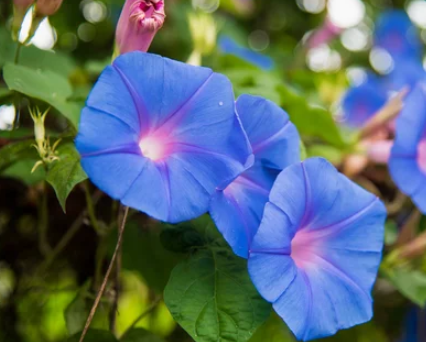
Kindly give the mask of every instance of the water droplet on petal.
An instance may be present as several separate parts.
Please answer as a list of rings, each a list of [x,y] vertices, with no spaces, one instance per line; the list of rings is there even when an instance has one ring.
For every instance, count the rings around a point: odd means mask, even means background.
[[[221,101],[220,103],[219,101],[219,106],[223,106],[224,103]]]

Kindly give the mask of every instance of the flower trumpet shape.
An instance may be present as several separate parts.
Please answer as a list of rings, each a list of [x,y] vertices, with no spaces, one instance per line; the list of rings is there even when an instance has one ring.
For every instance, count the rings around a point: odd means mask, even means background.
[[[164,4],[163,0],[127,0],[123,8],[118,24],[116,34],[116,40],[121,54],[138,50],[144,52],[148,50],[157,32],[163,25],[165,18]]]
[[[237,112],[251,144],[255,158],[255,164],[248,169],[223,190],[217,190],[210,205],[210,213],[218,228],[237,255],[247,258],[250,244],[259,226],[265,205],[267,203],[270,190],[279,172],[291,164],[300,161],[300,139],[296,127],[290,122],[287,114],[279,107],[273,103],[262,98],[243,94],[236,102]]]
[[[82,114],[76,146],[82,157],[82,166],[92,181],[102,190],[125,205],[139,210],[157,219],[173,223],[192,219],[206,212],[212,195],[218,187],[230,182],[252,163],[251,147],[235,113],[232,86],[227,78],[206,68],[191,66],[147,53],[133,52],[119,57],[103,72],[88,99]]]
[[[391,153],[389,164],[390,172],[394,181],[401,191],[408,195],[423,213],[426,213],[426,89],[424,84],[418,84],[406,98],[404,107],[396,122],[396,138]]]
[[[347,328],[370,320],[372,316],[372,303],[371,290],[376,278],[382,252],[386,211],[380,200],[352,182],[340,173],[326,160],[319,158],[313,158],[286,168],[278,177],[273,187],[258,231],[252,243],[248,265],[251,278],[261,295],[268,301],[272,303],[275,310],[284,320],[299,340],[308,340],[333,335],[337,330]]]

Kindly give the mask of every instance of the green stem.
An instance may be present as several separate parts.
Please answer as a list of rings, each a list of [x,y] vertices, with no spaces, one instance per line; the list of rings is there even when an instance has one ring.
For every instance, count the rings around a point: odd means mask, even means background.
[[[48,230],[48,203],[47,188],[46,183],[44,180],[42,190],[42,198],[39,207],[38,231],[39,233],[39,249],[43,256],[48,257],[52,250],[48,242],[47,236]]]
[[[40,266],[36,274],[41,274],[46,271],[57,257],[65,248],[73,238],[80,229],[87,214],[87,209],[80,214],[56,246]],[[96,192],[92,200],[95,205],[98,202],[102,194],[101,192]]]
[[[102,235],[102,231],[100,227],[96,216],[94,203],[93,203],[89,188],[87,180],[84,184],[84,188],[87,206],[87,210],[90,221],[92,226],[98,235]]]
[[[17,43],[17,47],[15,52],[14,63],[14,64],[18,64],[19,62],[20,55],[21,49],[23,44],[22,43],[18,41]]]
[[[96,297],[96,298],[86,322],[84,329],[78,342],[83,342],[92,321],[97,310],[100,301],[106,288],[107,283],[112,270],[114,267],[116,259],[122,244],[123,236],[129,210],[129,207],[124,207],[124,213],[123,218],[120,225],[119,234],[118,240],[112,257],[107,271],[105,275],[101,286]]]

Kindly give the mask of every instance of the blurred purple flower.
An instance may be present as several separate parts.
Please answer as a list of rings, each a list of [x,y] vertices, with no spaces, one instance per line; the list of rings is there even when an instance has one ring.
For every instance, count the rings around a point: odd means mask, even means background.
[[[369,78],[367,81],[357,86],[351,88],[346,92],[342,101],[342,107],[344,115],[343,120],[344,124],[353,128],[361,128],[387,101],[387,93],[380,82],[380,81],[375,78]]]
[[[389,163],[390,172],[393,179],[402,192],[411,197],[421,212],[426,213],[426,89],[424,84],[418,84],[406,98],[404,107],[399,117],[396,122],[396,136],[394,145],[391,152],[391,157]]]
[[[164,0],[126,0],[117,26],[116,37],[116,41],[121,54],[138,50],[143,52],[147,52],[157,32],[163,25],[165,19]]]
[[[195,218],[207,211],[210,199],[218,187],[227,184],[247,168],[253,160],[249,143],[236,115],[232,86],[227,78],[206,68],[191,66],[147,53],[133,52],[119,57],[105,69],[90,95],[82,114],[76,146],[82,157],[82,166],[95,185],[115,199],[119,199],[124,205],[132,207],[160,220],[175,223]]]
[[[324,159],[314,158],[286,168],[278,177],[272,189],[259,230],[255,236],[251,247],[248,266],[251,278],[261,295],[268,301],[272,303],[275,310],[284,320],[298,339],[306,341],[335,334],[339,329],[345,329],[370,320],[373,314],[371,291],[376,278],[382,254],[386,209],[378,198],[363,189],[338,172],[333,166]]]
[[[223,36],[219,38],[219,46],[221,50],[224,54],[228,54],[233,55],[241,59],[262,69],[267,70],[272,70],[274,67],[274,63],[272,59],[268,56],[259,53],[248,48],[243,47],[239,45],[231,38],[227,36]]]
[[[265,205],[268,200],[270,190],[279,172],[288,166],[300,160],[300,140],[296,127],[290,122],[287,114],[279,107],[273,103],[262,98],[243,94],[236,102],[237,112],[251,144],[255,158],[255,164],[242,174],[223,190],[218,190],[212,199],[210,207],[210,213],[218,228],[237,255],[242,257],[247,258],[251,241],[259,226]]]
[[[399,10],[392,10],[382,13],[376,22],[374,37],[374,46],[384,49],[391,55],[394,60],[402,60],[407,58],[414,59],[420,59],[422,54],[422,45],[416,28],[411,21],[405,11]]]

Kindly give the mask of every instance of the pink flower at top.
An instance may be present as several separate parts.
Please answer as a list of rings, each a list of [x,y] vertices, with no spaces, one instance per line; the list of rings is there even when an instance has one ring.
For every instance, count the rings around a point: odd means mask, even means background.
[[[163,25],[165,19],[164,2],[163,0],[127,0],[123,8],[118,24],[116,34],[116,39],[120,54],[138,50],[143,52],[147,51],[156,33]]]

